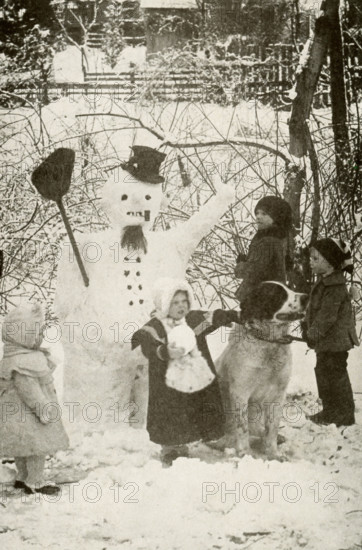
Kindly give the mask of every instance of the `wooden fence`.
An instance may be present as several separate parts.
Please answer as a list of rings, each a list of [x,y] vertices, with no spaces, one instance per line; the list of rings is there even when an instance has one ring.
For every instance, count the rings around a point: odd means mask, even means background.
[[[75,98],[83,96],[94,102],[102,96],[110,96],[116,100],[137,101],[142,95],[146,99],[213,102],[228,101],[238,101],[242,99],[257,98],[269,100],[277,98],[287,100],[287,92],[292,86],[298,57],[292,45],[279,44],[269,48],[263,48],[256,46],[246,46],[247,55],[236,61],[204,62],[192,67],[191,63],[183,68],[161,69],[149,63],[147,70],[131,70],[127,72],[89,73],[85,74],[84,83],[48,83],[46,90],[37,88],[18,90],[19,94],[33,100],[43,98],[46,93],[50,101],[63,96]],[[347,48],[347,69],[350,79],[362,79],[362,59],[361,52],[357,45],[351,43]],[[328,106],[330,102],[328,79],[320,78],[315,100],[315,106]]]
[[[46,96],[51,102],[62,97],[68,97],[75,100],[81,96],[95,102],[102,96],[108,96],[116,100],[129,101],[136,101],[143,97],[150,100],[154,99],[168,101],[232,102],[239,101],[243,99],[258,98],[267,100],[283,96],[287,99],[287,92],[292,86],[292,80],[280,80],[276,73],[258,72],[254,69],[248,72],[247,78],[243,78],[243,70],[238,77],[231,82],[229,78],[220,72],[219,78],[211,78],[204,74],[191,70],[169,71],[160,75],[149,71],[141,72],[135,71],[116,74],[88,75],[85,83],[48,83],[45,89],[41,87],[27,87],[17,89],[17,94],[29,100],[37,100],[43,103]],[[319,104],[329,105],[329,85],[321,84],[316,95],[319,99]]]
[[[17,89],[16,94],[30,101],[38,100],[43,103],[46,96],[50,102],[63,97],[68,97],[75,100],[82,96],[95,103],[101,96],[107,96],[116,100],[129,101],[137,101],[142,97],[149,100],[176,101],[222,102],[235,101],[257,97],[268,99],[270,96],[284,93],[292,86],[288,83],[272,82],[263,83],[259,82],[242,83],[236,90],[227,86],[206,81],[198,77],[197,73],[186,72],[177,74],[173,72],[161,80],[157,80],[144,74],[127,74],[122,75],[114,81],[91,81],[83,83],[49,83],[46,89],[39,87]],[[324,101],[328,101],[328,89],[318,92],[326,97]]]

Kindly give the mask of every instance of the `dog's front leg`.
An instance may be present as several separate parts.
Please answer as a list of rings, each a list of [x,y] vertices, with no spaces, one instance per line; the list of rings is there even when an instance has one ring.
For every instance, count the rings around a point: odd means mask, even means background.
[[[277,460],[281,461],[286,460],[284,456],[278,452],[277,444],[278,430],[281,418],[282,410],[282,405],[279,403],[274,403],[271,408],[269,403],[264,412],[265,429],[264,446],[264,451],[266,456],[268,460]]]
[[[241,457],[247,454],[251,454],[249,442],[248,414],[248,407],[247,403],[243,404],[237,403],[234,419],[235,448],[237,455]]]
[[[238,401],[235,401],[231,393],[230,394],[227,407],[225,407],[226,425],[226,432],[224,436],[217,441],[209,442],[207,444],[208,446],[217,450],[225,450],[226,448],[235,449],[238,455],[242,456],[250,453],[249,444],[248,417],[247,414],[247,405],[241,407]]]

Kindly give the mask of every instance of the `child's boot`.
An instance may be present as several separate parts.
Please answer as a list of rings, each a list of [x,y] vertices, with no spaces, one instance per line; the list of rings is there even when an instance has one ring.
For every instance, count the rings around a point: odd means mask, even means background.
[[[25,482],[27,478],[28,474],[26,462],[28,460],[24,457],[15,457],[15,462],[17,470],[17,474],[16,479],[14,483],[14,488],[17,489],[23,489],[27,486]]]
[[[324,410],[312,415],[307,415],[307,419],[317,424],[329,424],[328,419]]]
[[[43,477],[44,471],[45,460],[45,456],[31,456],[26,458],[26,465],[28,473],[25,485],[23,488],[26,494],[42,493],[43,494],[52,495],[56,494],[60,491],[60,487],[53,483],[45,482]]]
[[[187,445],[173,445],[169,446],[162,446],[161,455],[161,459],[163,467],[169,467],[172,465],[173,461],[180,457],[188,457],[189,453]]]
[[[25,484],[24,485],[23,489],[26,494],[32,494],[39,493],[43,494],[52,495],[58,494],[61,490],[59,486],[55,484],[50,482],[46,482],[45,484],[40,487],[30,486],[29,486]]]

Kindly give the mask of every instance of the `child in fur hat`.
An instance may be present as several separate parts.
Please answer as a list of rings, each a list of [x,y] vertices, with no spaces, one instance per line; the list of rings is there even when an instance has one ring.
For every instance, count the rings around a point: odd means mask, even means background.
[[[193,305],[193,297],[191,287],[183,280],[164,278],[158,280],[154,288],[154,300],[156,311],[152,319],[133,335],[132,340],[133,349],[140,345],[143,353],[149,359],[149,395],[147,421],[147,429],[152,441],[162,446],[161,456],[164,465],[170,465],[178,456],[188,456],[187,444],[199,440],[208,441],[219,439],[224,433],[224,413],[215,368],[207,345],[206,336],[217,328],[238,320],[238,314],[233,311],[217,310],[211,313],[192,309]]]
[[[252,239],[247,256],[239,254],[235,271],[236,277],[243,279],[236,293],[242,309],[243,303],[252,290],[262,282],[268,280],[286,283],[287,241],[288,233],[292,226],[292,212],[290,206],[284,199],[274,196],[267,196],[260,199],[255,208],[255,215],[258,228],[256,235]]]
[[[39,492],[45,494],[56,494],[61,489],[53,484],[44,482],[43,478],[46,455],[68,447],[69,442],[61,421],[61,413],[54,387],[52,373],[56,366],[50,350],[41,349],[43,335],[44,313],[40,304],[26,304],[18,307],[10,312],[5,318],[2,329],[2,337],[4,344],[3,358],[0,364],[0,456],[14,457],[18,473],[14,487],[22,489],[28,494]]]
[[[317,424],[351,425],[355,422],[353,394],[347,370],[348,351],[359,344],[356,332],[351,301],[344,278],[343,271],[351,272],[353,268],[350,253],[345,243],[329,238],[324,238],[312,243],[310,247],[310,262],[312,271],[318,278],[316,283],[312,289],[305,319],[302,324],[303,335],[309,347],[315,349],[317,360],[315,371],[318,393],[323,405],[323,411],[308,417]]]

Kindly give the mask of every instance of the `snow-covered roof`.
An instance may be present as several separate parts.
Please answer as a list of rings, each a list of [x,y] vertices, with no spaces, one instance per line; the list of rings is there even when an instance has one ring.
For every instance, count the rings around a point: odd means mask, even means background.
[[[151,8],[152,9],[196,9],[198,8],[196,0],[141,0],[140,5],[141,8],[147,9]]]

